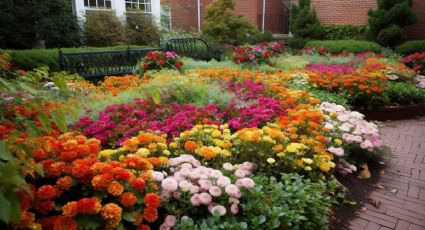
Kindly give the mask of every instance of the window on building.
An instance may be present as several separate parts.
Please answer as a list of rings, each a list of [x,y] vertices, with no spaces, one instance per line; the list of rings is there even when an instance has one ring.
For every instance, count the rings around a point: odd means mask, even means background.
[[[110,9],[111,7],[111,0],[84,0],[84,4],[86,8],[96,8],[94,9],[103,8]]]
[[[125,2],[126,6],[126,10],[128,11],[137,10],[144,12],[150,13],[152,12],[151,7],[151,0],[126,0]]]

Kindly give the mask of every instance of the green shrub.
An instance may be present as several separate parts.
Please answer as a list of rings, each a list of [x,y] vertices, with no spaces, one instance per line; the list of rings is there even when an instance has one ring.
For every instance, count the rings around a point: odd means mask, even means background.
[[[247,44],[251,45],[258,44],[264,41],[269,41],[269,42],[273,40],[273,37],[271,33],[267,32],[263,33],[259,32],[255,32],[257,33],[249,34],[246,36],[240,36],[235,42],[235,44]]]
[[[329,49],[332,53],[340,53],[344,51],[355,53],[359,53],[363,52],[372,51],[370,52],[380,53],[382,48],[380,45],[374,42],[363,41],[355,40],[333,40],[321,41],[315,40],[317,41],[309,41],[306,45],[306,47],[321,47]]]
[[[51,71],[59,71],[58,56],[58,49],[33,49],[31,50],[13,50],[7,51],[10,53],[12,65],[19,67],[24,70],[31,70],[38,67],[44,66],[48,66]],[[107,50],[118,50],[127,49],[127,45],[118,45],[120,46],[106,47],[91,47],[71,48],[67,48],[61,49],[65,52],[82,52],[86,51]],[[144,46],[132,46],[132,48],[141,48]]]
[[[341,105],[348,109],[351,107],[348,102],[347,96],[343,94],[337,93],[321,90],[313,89],[309,89],[308,92],[314,96],[314,97],[319,99],[323,102],[327,102],[334,103]]]
[[[119,45],[124,43],[122,27],[121,23],[119,19],[113,11],[87,11],[86,14],[86,21],[84,27],[84,34],[86,41],[86,45],[91,46],[98,47]]]
[[[211,41],[214,41],[219,44],[227,43],[228,44],[238,45],[237,42],[246,39],[247,36],[257,33],[258,31],[255,29],[247,18],[241,15],[234,15],[232,11],[233,11],[235,5],[234,0],[214,0],[211,4],[207,6],[207,11],[203,28],[203,37]]]
[[[404,32],[403,27],[415,23],[417,19],[415,14],[411,8],[412,4],[412,0],[378,0],[378,8],[374,10],[373,9],[369,10],[368,14],[369,18],[368,21],[368,26],[366,30],[366,37],[370,40],[376,41],[383,46],[389,47],[393,47],[397,45],[402,43],[404,39]]]
[[[388,87],[385,89],[384,93],[389,99],[391,104],[392,103],[402,105],[406,105],[425,102],[425,90],[417,87],[416,85],[410,83],[396,82],[398,83],[393,82],[395,83],[390,83]]]
[[[131,12],[126,14],[125,33],[126,39],[128,44],[145,45],[151,45],[155,46],[159,44],[160,37],[160,33],[158,28],[155,23],[151,17],[145,14],[137,12]]]
[[[290,9],[289,28],[291,32],[295,38],[290,40],[288,44],[291,48],[300,49],[304,42],[305,45],[305,40],[316,39],[322,39],[324,36],[324,31],[317,18],[316,12],[310,8],[311,0],[300,0],[298,5],[291,5]]]
[[[291,48],[296,50],[300,50],[304,48],[308,41],[308,40],[303,38],[297,37],[292,37],[287,39],[287,45]]]
[[[281,178],[254,177],[255,187],[250,190],[244,190],[240,205],[243,211],[236,215],[228,215],[219,218],[212,216],[208,218],[189,218],[179,221],[174,228],[178,230],[201,229],[307,229],[328,229],[329,226],[327,213],[336,198],[330,196],[329,192],[333,192],[336,185],[335,181],[330,181],[328,186],[323,182],[313,182],[297,174],[282,174]]]
[[[396,52],[403,55],[407,55],[418,52],[424,52],[425,50],[425,40],[418,40],[416,41],[410,41],[406,42],[401,45],[397,46],[395,49]]]
[[[328,40],[347,40],[351,39],[362,40],[365,38],[365,32],[366,26],[364,25],[323,25],[323,29],[325,34],[325,39]]]

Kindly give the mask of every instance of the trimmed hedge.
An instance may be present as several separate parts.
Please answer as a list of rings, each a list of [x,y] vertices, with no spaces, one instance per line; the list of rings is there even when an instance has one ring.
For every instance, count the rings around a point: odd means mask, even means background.
[[[402,44],[396,47],[395,50],[398,53],[403,55],[407,55],[412,54],[418,52],[425,52],[425,40],[418,40],[414,41],[409,41]]]
[[[365,41],[353,40],[325,40],[323,41],[316,40],[307,42],[306,47],[321,47],[329,49],[332,53],[340,53],[346,51],[353,53],[360,53],[370,51],[377,53],[381,53],[382,47],[378,44],[374,42]]]
[[[38,67],[43,66],[48,66],[51,71],[58,71],[60,70],[58,62],[58,49],[34,49],[30,50],[7,50],[10,54],[11,58],[11,64],[20,68],[24,70],[31,70]],[[87,51],[110,50],[118,50],[127,49],[127,45],[118,45],[120,46],[103,47],[99,48],[99,47],[94,48],[94,47],[69,48],[63,48],[63,52],[83,52]],[[131,48],[142,48],[145,46],[131,46]]]
[[[328,40],[350,40],[348,39],[364,40],[365,38],[365,34],[366,26],[364,25],[322,25],[323,29],[325,32],[325,39]]]

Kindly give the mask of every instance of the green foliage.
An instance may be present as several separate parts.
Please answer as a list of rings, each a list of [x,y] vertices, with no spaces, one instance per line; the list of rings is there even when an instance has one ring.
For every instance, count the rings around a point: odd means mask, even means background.
[[[179,230],[194,229],[328,229],[328,220],[327,213],[336,198],[331,197],[330,193],[336,196],[338,195],[334,189],[334,181],[329,182],[329,186],[322,182],[313,182],[297,174],[282,174],[281,178],[254,177],[256,185],[252,190],[243,190],[243,195],[240,205],[244,213],[236,215],[227,215],[223,217],[213,216],[206,219],[192,219],[188,218],[180,221],[174,228]]]
[[[110,46],[118,45],[124,43],[124,40],[121,22],[113,11],[87,11],[86,14],[86,21],[84,27],[84,34],[86,41],[85,40],[86,45],[95,47]]]
[[[365,38],[365,34],[366,26],[364,25],[323,25],[323,27],[325,35],[324,39],[329,40],[347,40],[351,39],[362,40]]]
[[[366,36],[369,40],[373,40],[377,42],[383,46],[393,47],[400,44],[404,41],[404,34],[403,27],[415,23],[417,19],[415,14],[411,8],[412,4],[412,0],[378,0],[378,8],[374,10],[370,9],[368,13],[369,17],[368,22],[368,26],[366,30]]]
[[[418,52],[424,52],[425,50],[425,40],[419,40],[415,41],[408,41],[396,47],[395,50],[398,53],[403,55],[407,55],[412,54]]]
[[[305,56],[298,56],[288,55],[284,55],[276,60],[276,68],[278,68],[284,70],[291,70],[304,69],[309,62],[306,60]]]
[[[131,44],[142,45],[148,45],[155,46],[159,44],[160,37],[160,33],[158,28],[154,22],[151,17],[147,17],[146,14],[136,12],[126,13],[126,22],[125,27],[127,43]]]
[[[321,90],[313,89],[309,89],[308,92],[314,96],[314,97],[319,99],[323,102],[328,102],[338,104],[343,106],[348,109],[351,107],[348,102],[347,96],[343,94],[337,93]]]
[[[33,49],[29,50],[10,50],[11,64],[20,68],[24,70],[31,70],[38,67],[44,66],[48,66],[51,71],[58,71],[60,70],[58,62],[58,49]],[[109,50],[120,50],[129,48],[125,45],[118,45],[120,46],[102,47],[91,47],[71,48],[67,48],[61,49],[65,52],[82,52],[86,51]],[[131,48],[142,48],[145,46],[131,46]]]
[[[354,40],[331,40],[321,41],[315,40],[317,41],[309,41],[306,45],[305,47],[321,47],[329,49],[332,53],[340,53],[345,51],[353,53],[360,53],[369,51],[377,53],[380,53],[382,48],[379,44],[373,42]]]
[[[0,22],[0,47],[5,48],[15,48],[20,49],[31,48],[36,45],[37,40],[44,40],[46,47],[55,47],[74,46],[79,44],[80,36],[80,30],[77,18],[72,12],[71,1],[67,0],[53,0],[49,1],[39,0],[28,1],[24,0],[4,0],[0,2],[0,15],[2,15],[2,19]]]
[[[425,90],[417,87],[413,84],[410,83],[396,82],[388,84],[390,85],[385,89],[384,93],[389,99],[390,103],[395,104],[404,105],[408,105],[418,103],[424,103],[425,101]]]
[[[291,37],[290,39],[289,37],[287,43],[289,47],[296,50],[300,50],[304,48],[308,41],[308,40],[303,38],[297,37]]]
[[[290,11],[289,26],[290,31],[294,35],[295,39],[289,42],[290,47],[297,49],[302,49],[302,44],[311,39],[322,39],[324,35],[324,31],[317,18],[316,12],[310,8],[311,0],[300,0],[298,5],[291,5]]]
[[[209,40],[214,41],[219,44],[227,43],[228,44],[238,45],[237,43],[258,32],[252,25],[247,18],[241,15],[234,15],[232,11],[233,11],[235,5],[234,0],[214,0],[211,4],[207,6],[207,11],[203,27],[203,32],[202,36]]]
[[[53,124],[61,127],[62,131],[66,131],[64,112],[63,110],[56,110],[50,111],[51,117],[43,109],[43,104],[50,99],[46,93],[41,90],[42,85],[42,81],[50,79],[46,69],[40,69],[34,72],[27,72],[26,75],[11,80],[0,78],[0,90],[9,100],[5,98],[0,99],[0,104],[3,108],[0,112],[0,123],[10,123],[14,124],[14,130],[4,139],[0,141],[0,206],[3,210],[0,214],[0,221],[7,224],[11,221],[19,221],[20,217],[20,201],[17,195],[17,191],[23,191],[32,194],[25,180],[24,171],[27,172],[27,177],[33,176],[33,170],[42,176],[43,172],[40,166],[28,160],[32,155],[34,146],[38,143],[22,142],[17,142],[16,138],[25,133],[31,137],[39,136],[46,132],[50,131]],[[37,117],[42,125],[37,127],[35,120],[32,117],[17,111],[14,106],[33,111],[36,110],[38,114]],[[59,79],[54,80],[59,83]]]
[[[248,36],[244,36],[238,37],[238,38],[235,42],[235,44],[249,44],[251,45],[258,44],[264,41],[269,41],[269,42],[273,40],[273,37],[271,33],[267,32],[262,33],[260,32],[256,32],[254,33],[246,35]]]
[[[197,61],[191,58],[183,57],[185,58],[182,58],[184,65],[182,68],[183,72],[184,71],[199,69],[219,68],[236,69],[240,69],[243,68],[239,65],[238,65],[231,61],[223,61],[217,62],[216,60],[206,61]]]

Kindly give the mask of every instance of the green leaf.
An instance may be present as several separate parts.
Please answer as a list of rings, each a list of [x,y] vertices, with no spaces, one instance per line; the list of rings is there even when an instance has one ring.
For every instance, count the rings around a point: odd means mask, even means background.
[[[20,200],[18,196],[14,190],[7,190],[5,194],[4,193],[5,198],[9,201],[11,206],[10,209],[10,213],[9,220],[16,222],[17,222],[20,220],[21,214],[21,209]]]
[[[65,117],[65,113],[61,110],[55,110],[51,112],[51,116],[56,125],[57,125],[62,132],[67,132],[66,121]]]
[[[100,219],[91,215],[79,215],[75,218],[78,224],[78,226],[82,226],[85,228],[83,229],[91,230],[95,230],[102,226],[102,223]]]
[[[39,164],[33,164],[33,167],[36,172],[41,176],[44,177],[44,172],[42,166]]]
[[[0,213],[0,218],[3,222],[8,223],[9,223],[10,215],[11,203],[6,199],[2,193],[0,193],[0,206],[2,210]]]
[[[4,79],[0,78],[0,88],[3,92],[3,90],[7,92],[12,92],[12,93],[16,91],[15,87],[13,87],[13,85],[11,83]]]
[[[41,123],[43,128],[45,131],[49,131],[51,129],[51,125],[49,117],[45,113],[41,112],[38,115],[38,119]]]
[[[160,103],[161,101],[161,92],[159,90],[155,90],[151,93],[153,94],[151,95],[154,102],[156,103]]]
[[[26,120],[24,123],[25,128],[28,133],[32,136],[37,136],[41,134],[41,133],[34,121]]]
[[[5,142],[0,140],[0,159],[3,160],[8,161],[12,159],[12,157],[13,157],[8,149],[8,148]]]
[[[130,212],[124,212],[122,218],[127,221],[130,222],[134,222],[135,220],[135,219],[134,215]]]
[[[52,77],[52,80],[59,89],[63,91],[67,91],[67,84],[65,79],[63,75],[57,74]]]

